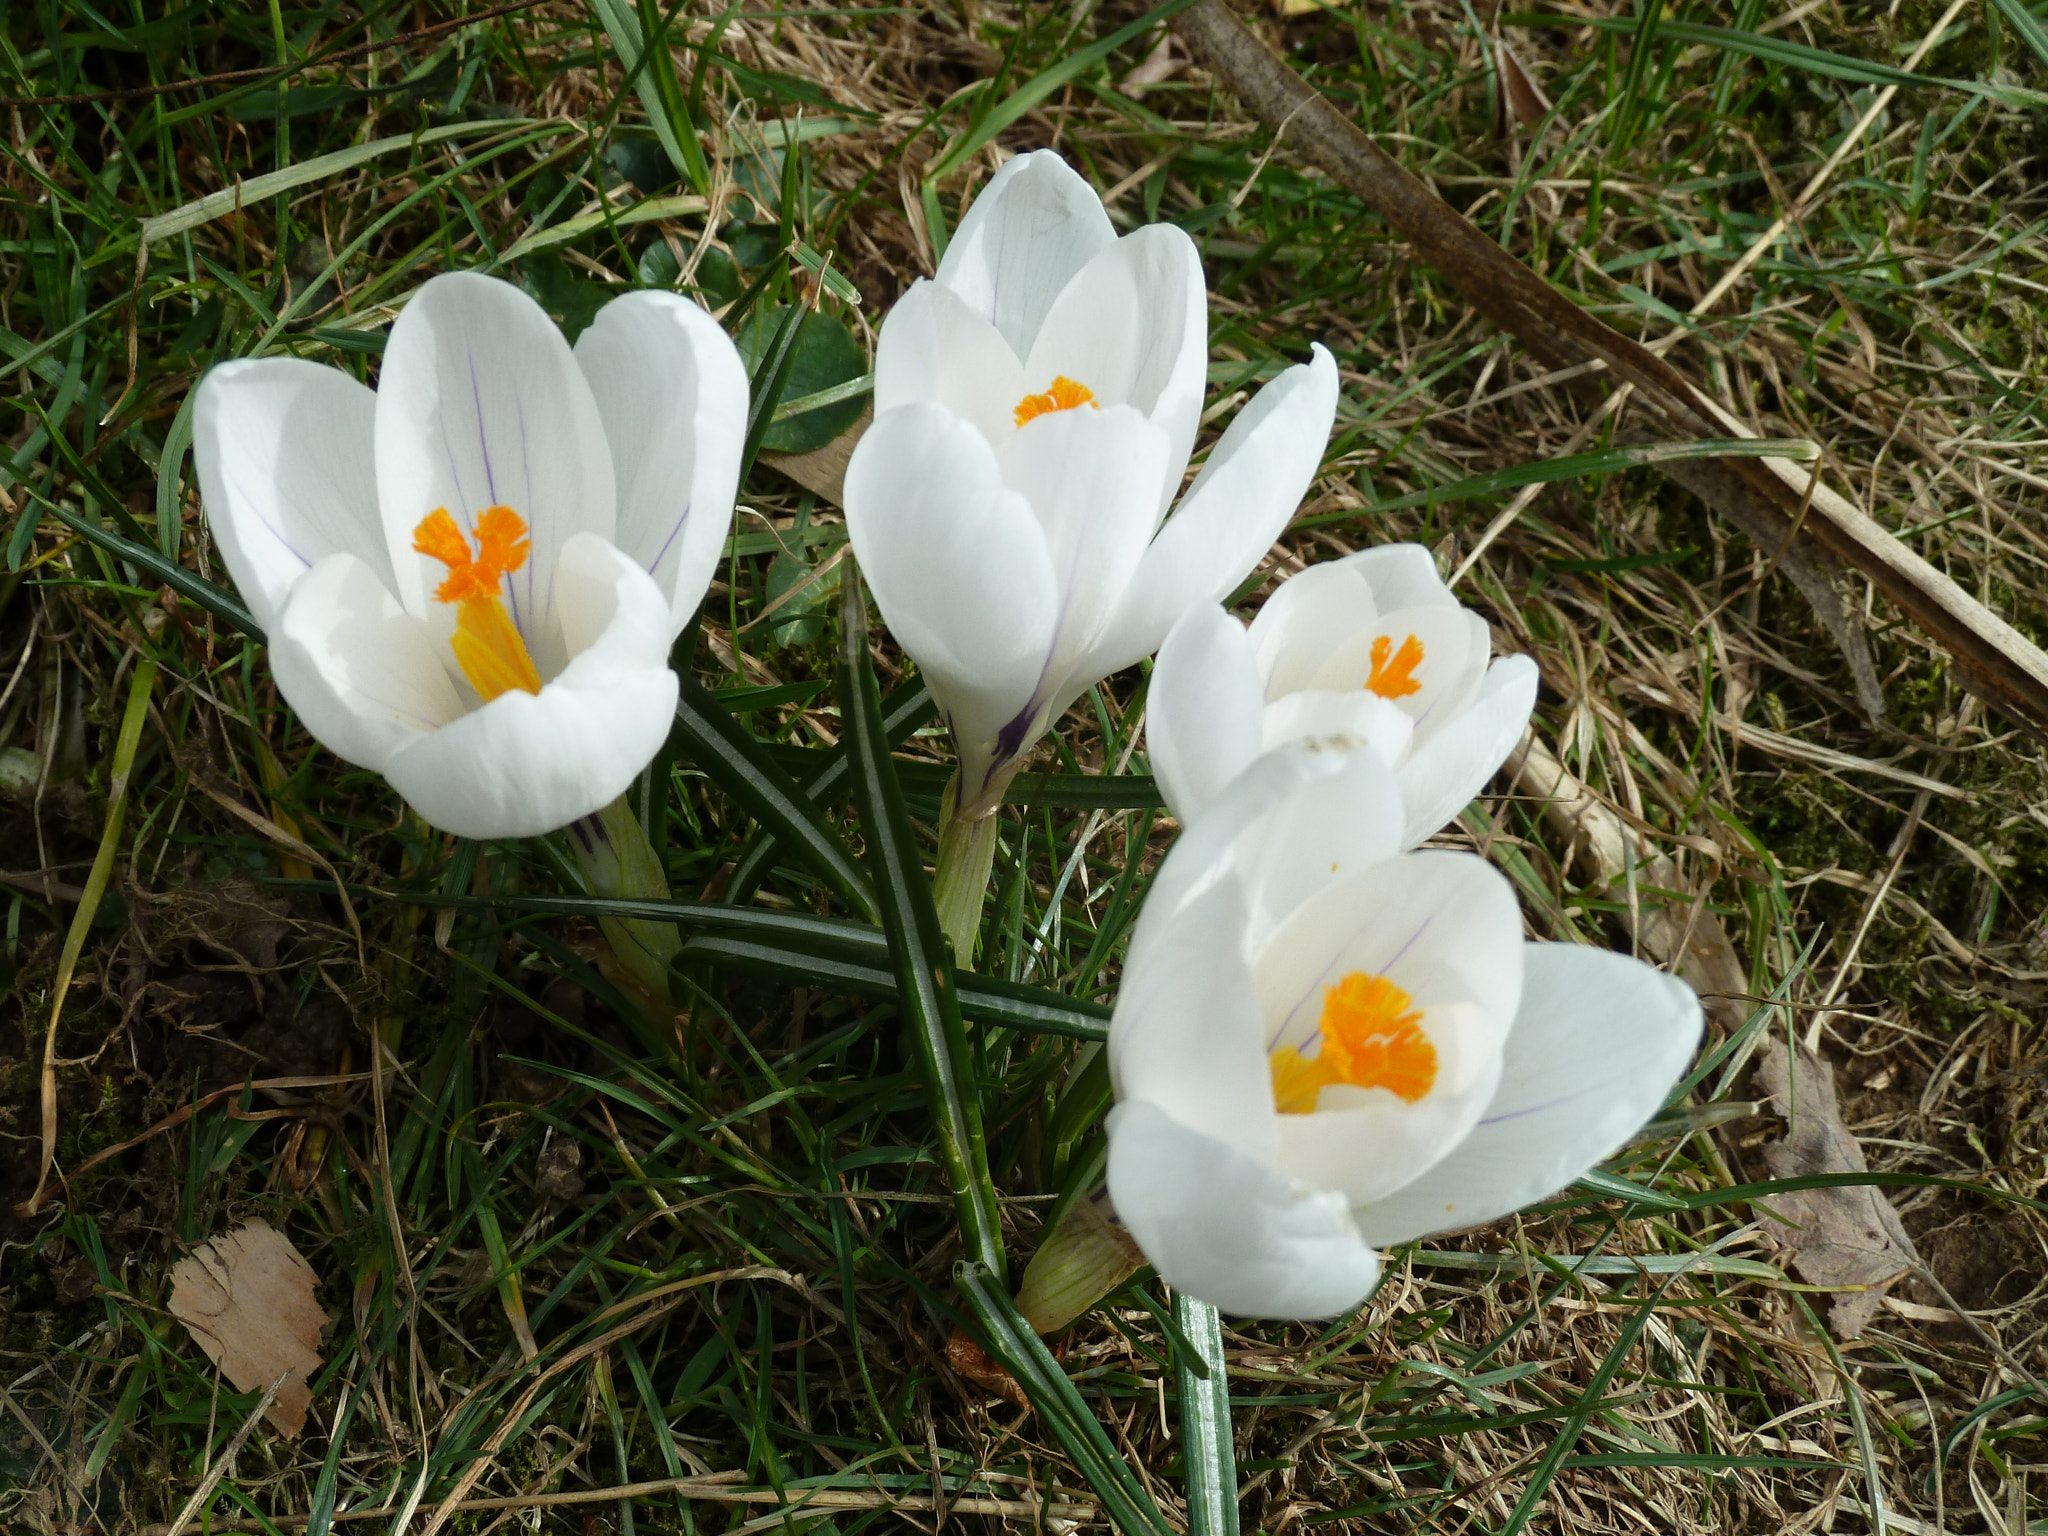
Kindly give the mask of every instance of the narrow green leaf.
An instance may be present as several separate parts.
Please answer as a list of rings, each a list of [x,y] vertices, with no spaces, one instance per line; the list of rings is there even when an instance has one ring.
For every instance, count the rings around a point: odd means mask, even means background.
[[[850,792],[850,761],[843,744],[827,752],[808,755],[801,773],[804,797],[821,809],[840,795]],[[883,705],[885,734],[893,750],[931,718],[935,705],[922,682],[902,686]],[[736,865],[723,899],[736,905],[749,901],[771,868],[779,845],[773,834],[764,830],[749,843]]]
[[[117,558],[130,563],[251,638],[260,641],[265,638],[262,629],[234,595],[165,558],[156,548],[129,539],[56,503],[37,498],[45,511],[91,542]]]
[[[958,1217],[964,1253],[999,1279],[1006,1271],[999,1212],[989,1171],[972,1063],[956,992],[955,961],[945,942],[888,746],[868,643],[865,601],[856,563],[849,554],[842,584],[842,621],[839,692],[843,724],[854,770],[854,790],[898,986],[898,1005],[916,1049]]]
[[[678,702],[672,744],[687,749],[706,773],[813,870],[848,907],[872,920],[878,915],[873,890],[841,837],[787,773],[761,749],[760,743],[693,677],[684,676]]]
[[[724,965],[793,982],[878,999],[894,999],[897,993],[897,979],[884,943],[869,955],[840,951],[809,950],[730,935],[698,937],[685,945],[678,963]],[[970,972],[958,972],[956,979],[961,1016],[979,1023],[1036,1033],[1056,1034],[1091,1041],[1106,1041],[1108,1010],[1036,988]],[[881,930],[868,929],[880,940]]]
[[[708,193],[710,182],[702,151],[688,113],[669,50],[668,27],[646,0],[636,7],[631,0],[589,0],[642,102],[657,139],[674,167],[700,195]]]
[[[156,529],[159,550],[167,560],[176,562],[182,537],[182,473],[184,459],[193,441],[193,418],[198,390],[188,391],[165,438],[159,457],[156,496]]]
[[[2048,63],[2048,31],[2022,0],[1993,0],[1998,10],[2042,62]]]
[[[970,158],[997,135],[1059,89],[1105,60],[1114,51],[1191,5],[1195,0],[1169,0],[1101,39],[1070,54],[1032,78],[984,114],[948,146],[923,175],[928,188]]]
[[[1173,1300],[1173,1314],[1184,1344],[1200,1358],[1192,1362],[1175,1349],[1184,1462],[1189,1536],[1238,1536],[1238,1498],[1229,1389],[1219,1314],[1214,1307],[1178,1290]]]
[[[955,1268],[955,1280],[984,1334],[982,1343],[988,1354],[1017,1380],[1039,1415],[1094,1490],[1109,1518],[1129,1536],[1165,1536],[1170,1527],[1045,1344],[1016,1311],[1002,1278],[982,1265],[964,1261]]]

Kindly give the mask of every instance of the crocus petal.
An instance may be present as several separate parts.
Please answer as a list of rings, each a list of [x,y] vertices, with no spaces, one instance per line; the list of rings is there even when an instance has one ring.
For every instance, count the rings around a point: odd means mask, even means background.
[[[650,573],[669,601],[671,630],[677,633],[701,601],[730,529],[749,405],[749,380],[737,351],[721,326],[700,305],[673,293],[646,290],[625,295],[605,306],[577,341],[573,355],[589,385],[610,450],[618,497],[616,544]]]
[[[1348,885],[1395,854],[1404,817],[1390,768],[1372,751],[1307,752],[1333,762],[1331,771],[1295,788],[1260,821],[1239,836],[1228,857],[1251,891],[1244,940],[1248,953],[1260,957],[1275,932],[1306,903],[1318,901],[1333,886]]]
[[[357,556],[337,552],[322,559],[295,584],[268,633],[272,669],[282,695],[316,739],[345,761],[380,772],[402,748],[461,717],[465,707],[440,658],[444,647],[424,622],[401,607],[378,572]]]
[[[973,421],[993,445],[1006,442],[1016,430],[1015,411],[1028,392],[1023,365],[991,323],[946,286],[919,278],[889,312],[877,341],[874,371],[874,408],[877,418],[903,404],[933,402]]]
[[[1464,711],[1440,725],[1395,771],[1406,813],[1404,846],[1415,847],[1444,827],[1478,795],[1525,733],[1536,698],[1539,673],[1534,661],[1524,655],[1496,659],[1488,669],[1479,691]]]
[[[948,245],[936,278],[994,324],[1019,360],[1028,356],[1045,316],[1070,279],[1099,252],[1115,243],[1116,235],[1094,189],[1053,151],[1044,150],[1011,158],[978,195]]]
[[[1170,944],[1179,912],[1193,899],[1219,881],[1237,878],[1232,859],[1241,847],[1257,845],[1265,818],[1311,783],[1344,772],[1351,754],[1319,753],[1300,748],[1285,748],[1261,757],[1234,779],[1196,821],[1184,828],[1151,881],[1133,928],[1125,964],[1126,975],[1140,966],[1152,946]]]
[[[1244,904],[1236,881],[1224,880],[1190,902],[1176,917],[1171,941],[1145,953],[1144,963],[1124,970],[1108,1048],[1118,1096],[1157,1102],[1177,1119],[1270,1164],[1279,1149],[1260,1018],[1251,975],[1241,947]]]
[[[994,451],[977,428],[934,404],[912,404],[881,415],[858,444],[847,470],[845,500],[850,535],[862,568],[897,642],[917,661],[950,721],[964,763],[972,751],[987,755],[1000,732],[1029,703],[1052,650],[1059,597],[1041,526],[1025,498],[1003,484]]]
[[[1097,647],[1097,675],[1109,675],[1152,653],[1181,614],[1196,603],[1220,600],[1259,562],[1292,516],[1320,464],[1334,416],[1338,384],[1334,358],[1318,344],[1311,362],[1291,367],[1267,384],[1234,419],[1181,503],[1154,540],[1127,593],[1114,624]]]
[[[373,452],[374,392],[340,370],[289,357],[233,361],[210,370],[199,386],[192,419],[195,457],[207,519],[231,576],[255,619],[270,633],[295,581],[328,555],[348,552],[367,564],[375,577],[389,584],[390,564],[379,514]]]
[[[1119,1218],[1167,1283],[1230,1313],[1271,1318],[1321,1318],[1351,1311],[1369,1295],[1378,1277],[1378,1258],[1359,1236],[1341,1195],[1301,1185],[1222,1141],[1190,1130],[1153,1103],[1139,1100],[1122,1103],[1109,1116],[1108,1184]]]
[[[1377,646],[1391,663],[1412,643],[1420,648],[1420,659],[1401,674],[1415,691],[1387,696],[1416,721],[1418,733],[1429,719],[1454,710],[1467,699],[1485,668],[1489,640],[1483,621],[1457,607],[1430,606],[1381,613],[1371,624],[1358,626],[1326,655],[1307,686],[1326,691],[1369,687],[1375,674],[1374,651]]]
[[[1058,706],[1105,674],[1088,664],[1093,649],[1146,553],[1152,534],[1151,488],[1170,451],[1166,433],[1128,405],[1101,410],[1073,409],[1044,414],[1013,435],[997,456],[1005,484],[1024,497],[1040,525],[1059,598],[1059,617],[1040,695]]]
[[[1203,604],[1190,611],[1167,636],[1151,673],[1145,717],[1145,747],[1168,809],[1183,822],[1191,820],[1261,753],[1262,694],[1256,664],[1244,626],[1218,606]]]
[[[1509,882],[1486,862],[1470,854],[1431,850],[1317,876],[1327,859],[1311,841],[1293,860],[1300,885],[1315,884],[1256,953],[1254,967],[1269,1049],[1286,1043],[1304,1051],[1314,1042],[1326,991],[1350,972],[1386,977],[1426,1010],[1438,1001],[1474,1005],[1478,1013],[1463,1026],[1471,1036],[1466,1060],[1476,1061],[1498,1050],[1517,1012],[1523,984],[1520,910]],[[1284,835],[1276,825],[1269,834],[1276,845]]]
[[[544,834],[600,809],[622,794],[661,746],[672,722],[679,684],[667,665],[669,601],[640,566],[594,533],[568,539],[560,551],[555,596],[572,661],[537,694],[509,691],[429,735],[402,746],[382,769],[393,785],[427,822],[462,837],[501,838]]]
[[[1371,624],[1378,611],[1370,587],[1349,558],[1312,565],[1281,583],[1259,610],[1250,630],[1268,700],[1306,688],[1329,654],[1362,627]]]
[[[1264,708],[1260,738],[1266,750],[1291,742],[1312,742],[1326,749],[1366,748],[1389,764],[1400,763],[1414,735],[1414,722],[1393,703],[1361,689],[1343,693],[1310,690],[1287,694]]]
[[[1433,555],[1422,544],[1398,543],[1376,546],[1356,552],[1337,563],[1363,577],[1371,588],[1377,610],[1384,613],[1407,607],[1458,606],[1457,600],[1439,575]]]
[[[1661,1106],[1698,1043],[1702,1020],[1697,997],[1687,985],[1625,956],[1574,944],[1527,945],[1522,1006],[1506,1045],[1501,1085],[1477,1127],[1455,1151],[1409,1187],[1357,1213],[1365,1237],[1378,1246],[1401,1243],[1424,1234],[1491,1221],[1560,1189],[1619,1147]]]
[[[1482,1059],[1477,1076],[1460,1092],[1436,1092],[1414,1105],[1405,1104],[1383,1090],[1362,1090],[1340,1085],[1325,1089],[1314,1113],[1276,1115],[1281,1148],[1273,1164],[1281,1171],[1313,1188],[1337,1191],[1351,1207],[1362,1205],[1400,1191],[1453,1153],[1473,1129],[1496,1092],[1503,1068],[1498,1054]]]
[[[379,497],[399,600],[445,635],[453,629],[453,612],[428,596],[447,570],[411,548],[419,521],[443,506],[467,532],[477,513],[497,504],[511,507],[529,527],[532,553],[506,584],[511,615],[545,677],[565,660],[557,632],[553,583],[558,550],[579,531],[590,531],[610,541],[616,528],[613,460],[590,388],[560,332],[536,303],[510,283],[472,273],[452,273],[433,278],[409,302],[392,328],[377,392],[376,450]]]
[[[1152,514],[1154,527],[1175,496],[1196,437],[1206,382],[1207,340],[1207,293],[1199,256],[1189,235],[1173,224],[1152,224],[1126,235],[1083,267],[1054,302],[1031,349],[1023,372],[1031,390],[1043,390],[1062,374],[1088,387],[1101,402],[1133,405],[1165,431],[1169,445]]]

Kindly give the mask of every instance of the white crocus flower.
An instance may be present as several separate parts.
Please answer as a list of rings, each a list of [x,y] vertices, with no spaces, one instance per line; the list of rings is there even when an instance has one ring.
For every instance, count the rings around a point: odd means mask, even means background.
[[[961,764],[955,814],[967,821],[992,813],[1025,753],[1092,683],[1149,655],[1188,607],[1223,597],[1266,553],[1315,474],[1334,414],[1338,375],[1327,351],[1280,373],[1237,416],[1168,520],[1199,426],[1207,364],[1205,283],[1193,242],[1177,226],[1153,224],[1118,238],[1095,192],[1051,151],[1009,160],[971,206],[933,279],[915,282],[882,326],[875,362],[875,420],[851,458],[845,490],[849,536],[893,636],[917,662],[949,726]]]
[[[287,357],[245,360],[216,367],[202,382],[195,410],[195,452],[207,517],[235,584],[266,633],[279,690],[314,736],[342,759],[381,772],[427,822],[465,837],[543,834],[599,810],[620,795],[665,740],[678,694],[668,648],[703,595],[729,529],[746,418],[749,381],[729,338],[702,308],[672,293],[636,292],[611,302],[572,348],[539,306],[509,282],[455,273],[424,284],[394,323],[375,392],[337,369]]]
[[[1637,961],[1583,945],[1526,942],[1509,884],[1479,858],[1443,850],[1397,855],[1402,819],[1387,766],[1373,752],[1313,753],[1297,748],[1256,762],[1170,852],[1138,919],[1108,1046],[1119,1102],[1111,1114],[1108,1183],[1118,1216],[1167,1282],[1226,1311],[1278,1318],[1328,1317],[1356,1306],[1378,1278],[1377,1247],[1493,1219],[1563,1187],[1625,1141],[1662,1103],[1697,1042],[1702,1016],[1691,989]]]
[[[1280,585],[1247,628],[1218,607],[1204,605],[1182,618],[1160,649],[1147,698],[1147,748],[1167,805],[1182,822],[1192,821],[1257,757],[1291,743],[1370,747],[1391,765],[1406,812],[1400,845],[1414,848],[1441,828],[1477,795],[1522,737],[1535,701],[1539,673],[1528,656],[1491,657],[1488,625],[1454,599],[1423,546],[1397,543],[1308,568]]]

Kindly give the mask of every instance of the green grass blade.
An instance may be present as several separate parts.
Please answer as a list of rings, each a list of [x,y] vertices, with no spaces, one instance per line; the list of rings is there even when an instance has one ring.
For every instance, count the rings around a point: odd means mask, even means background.
[[[679,697],[674,732],[707,774],[821,878],[848,907],[872,920],[878,916],[873,890],[843,840],[789,775],[762,751],[756,739],[693,677],[685,676]]]
[[[899,745],[930,719],[935,707],[928,690],[921,683],[906,685],[884,702],[884,729],[892,749]],[[723,899],[730,904],[745,904],[770,872],[779,843],[773,834],[764,831],[751,840],[736,865]],[[821,755],[821,761],[803,773],[802,789],[806,798],[821,808],[850,790],[850,763],[843,745]]]
[[[589,0],[641,100],[659,143],[675,168],[700,195],[708,193],[710,184],[704,157],[672,66],[667,25],[662,25],[652,5],[625,0]]]
[[[1109,1518],[1125,1533],[1165,1533],[1171,1528],[1118,1452],[1070,1379],[1040,1339],[1018,1313],[1000,1276],[977,1264],[964,1261],[955,1268],[955,1281],[982,1330],[985,1350],[1017,1380],[1039,1415],[1094,1490]]]
[[[796,983],[881,999],[894,998],[898,980],[885,950],[867,957],[845,952],[823,953],[727,935],[694,939],[680,952],[680,964],[704,963],[731,967]],[[1055,1034],[1090,1041],[1106,1041],[1108,1010],[1023,984],[961,971],[956,977],[960,1012],[968,1020],[1032,1033]]]
[[[45,511],[109,554],[133,565],[251,638],[260,641],[266,636],[236,596],[178,565],[151,546],[141,544],[55,503],[39,500]]]
[[[2048,63],[2048,29],[2044,29],[2042,22],[2028,9],[2023,0],[1993,0],[2000,13],[2042,62]]]
[[[854,771],[854,797],[861,817],[882,918],[898,983],[903,1021],[917,1051],[967,1256],[999,1278],[1006,1272],[999,1213],[988,1166],[979,1099],[955,985],[955,961],[942,936],[933,899],[889,751],[868,643],[865,603],[857,566],[850,555],[842,582],[842,624],[839,687],[842,721]]]
[[[1230,1399],[1220,1320],[1217,1308],[1177,1290],[1173,1299],[1173,1317],[1187,1347],[1200,1359],[1188,1359],[1176,1348],[1176,1366],[1183,1444],[1189,1536],[1237,1536],[1240,1527]]]

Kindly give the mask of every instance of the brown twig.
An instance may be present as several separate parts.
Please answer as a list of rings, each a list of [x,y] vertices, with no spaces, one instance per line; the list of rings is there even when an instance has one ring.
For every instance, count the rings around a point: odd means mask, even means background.
[[[1757,435],[1734,414],[1648,349],[1611,329],[1542,279],[1442,200],[1253,36],[1221,0],[1200,0],[1171,22],[1198,59],[1270,128],[1286,122],[1292,150],[1367,204],[1474,308],[1553,370],[1595,363],[1633,392],[1675,433],[1709,437]],[[1694,473],[1679,478],[1775,554],[1786,547],[1806,505],[1803,529],[1816,545],[1858,573],[1950,653],[1963,684],[2009,715],[2048,727],[2048,656],[1838,493],[1814,480],[1807,469],[1781,460],[1730,458],[1691,462],[1712,467],[1712,478]],[[1874,676],[1858,689],[1867,710],[1880,702],[1869,695]]]

